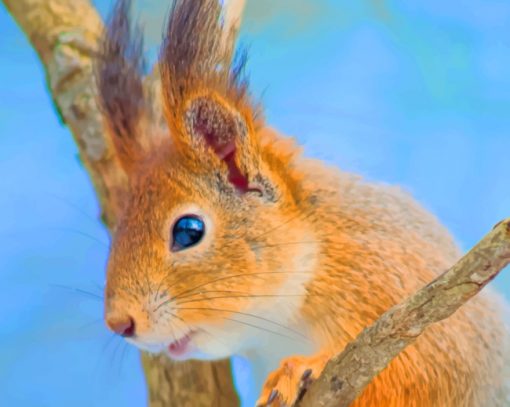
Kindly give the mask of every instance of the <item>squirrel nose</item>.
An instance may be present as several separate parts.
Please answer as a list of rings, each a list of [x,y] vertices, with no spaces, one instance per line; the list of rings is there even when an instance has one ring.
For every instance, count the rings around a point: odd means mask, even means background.
[[[107,316],[106,320],[106,324],[110,330],[111,330],[115,333],[124,337],[133,337],[135,333],[135,323],[132,317],[128,315],[110,315],[112,316]]]

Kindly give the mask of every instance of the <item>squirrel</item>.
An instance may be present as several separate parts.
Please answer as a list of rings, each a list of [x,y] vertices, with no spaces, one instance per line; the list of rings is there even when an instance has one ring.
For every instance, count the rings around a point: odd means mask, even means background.
[[[328,361],[388,309],[435,278],[460,258],[460,252],[449,233],[436,219],[399,188],[367,182],[360,177],[302,156],[300,147],[265,124],[259,106],[252,100],[244,71],[246,53],[235,55],[225,45],[219,0],[176,0],[171,9],[158,62],[162,95],[150,98],[144,91],[143,76],[145,67],[141,32],[130,24],[129,0],[118,0],[107,24],[96,68],[98,96],[107,128],[130,184],[113,235],[108,263],[105,296],[105,325],[142,350],[165,354],[174,360],[219,359],[242,354],[252,362],[261,394],[257,405],[290,406],[298,399],[303,382],[317,378]],[[395,359],[363,391],[352,407],[502,406],[509,394],[504,369],[509,356],[505,348],[509,341],[502,310],[504,303],[488,288],[445,321],[433,325]],[[153,146],[140,141],[140,134],[158,133]],[[164,127],[154,119],[157,108],[164,114]]]

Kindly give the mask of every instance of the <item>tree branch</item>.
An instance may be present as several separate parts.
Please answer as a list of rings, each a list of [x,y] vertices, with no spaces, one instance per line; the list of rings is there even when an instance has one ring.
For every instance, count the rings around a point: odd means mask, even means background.
[[[501,222],[456,264],[432,282],[382,315],[373,325],[366,329],[338,355],[331,359],[318,379],[313,383],[301,402],[296,404],[300,407],[348,407],[372,380],[378,374],[404,349],[415,340],[431,324],[447,318],[491,281],[502,269],[510,263],[510,218]]]
[[[103,31],[103,25],[99,16],[88,0],[3,0],[5,6],[27,36],[41,59],[53,99],[61,120],[68,125],[80,150],[80,156],[92,180],[103,211],[103,220],[111,230],[114,226],[120,205],[121,192],[126,189],[126,177],[121,168],[105,128],[96,99],[96,88],[93,73],[93,63],[97,48],[97,41]],[[183,362],[176,364],[163,357],[153,357],[143,354],[142,358],[147,381],[151,406],[229,407],[238,405],[239,401],[232,382],[230,361],[210,362]],[[157,79],[147,80],[147,85],[156,95]]]

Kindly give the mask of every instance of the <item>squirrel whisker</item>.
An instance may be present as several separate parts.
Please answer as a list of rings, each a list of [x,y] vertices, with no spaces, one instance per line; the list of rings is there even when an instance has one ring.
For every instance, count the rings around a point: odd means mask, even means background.
[[[188,304],[188,303],[204,301],[217,299],[244,298],[274,298],[297,297],[306,297],[312,294],[307,293],[305,294],[259,294],[261,295],[256,294],[242,295],[227,296],[209,297],[194,299],[187,301],[180,302],[176,302],[177,305]]]
[[[214,308],[206,307],[188,308],[190,307],[179,307],[178,310],[198,310],[222,312],[226,312],[235,314],[240,315],[247,316],[263,321],[270,323],[281,328],[285,329],[298,335],[304,339],[309,340],[307,336],[296,330],[287,326],[272,320],[255,314],[237,311],[229,309]]]
[[[258,235],[251,239],[253,241],[257,241],[260,237],[265,236],[285,226],[298,219],[303,220],[305,220],[312,216],[314,212],[310,211],[309,213],[303,212],[305,213],[300,213],[292,217],[286,221]],[[246,237],[246,234],[243,236]]]
[[[212,280],[206,283],[200,285],[193,288],[180,293],[172,298],[175,300],[181,298],[185,294],[195,291],[195,290],[216,282],[230,279],[235,278],[250,276],[262,275],[273,274],[310,274],[310,272],[285,271],[284,271],[276,271],[272,272],[263,272],[247,273],[231,275]]]
[[[47,229],[50,230],[60,232],[67,232],[75,234],[86,238],[99,244],[104,247],[109,248],[109,244],[85,232],[76,229],[60,227],[51,227]]]
[[[202,291],[194,293],[191,293],[185,296],[179,298],[182,299],[193,298],[193,297],[201,294],[220,293],[234,293],[248,295],[249,293],[244,291],[230,290],[205,290],[207,291]],[[169,299],[169,295],[167,294],[164,296],[168,299]],[[181,303],[185,303],[183,302],[178,302]]]
[[[178,309],[186,309],[179,306],[195,302],[199,302],[212,300],[219,299],[252,298],[277,298],[300,297],[322,297],[324,295],[307,293],[308,294],[263,294],[259,295],[255,294],[247,295],[239,295],[223,296],[211,297],[197,298],[186,301],[179,302],[175,302],[175,305],[179,307]],[[166,305],[172,303],[173,299],[169,299],[158,305],[153,311],[154,313]],[[191,298],[195,295],[198,295],[198,293],[185,297],[186,298]],[[208,294],[210,292],[207,291],[200,294]]]
[[[71,291],[75,293],[81,294],[97,300],[102,301],[104,300],[104,296],[99,294],[94,293],[83,289],[64,285],[58,284],[51,284],[51,287],[53,287],[66,290]]]
[[[286,242],[270,244],[259,245],[257,246],[252,246],[253,249],[267,248],[269,247],[273,248],[274,247],[279,247],[289,245],[311,244],[325,243],[325,240],[315,240],[317,241],[312,241],[292,242]]]
[[[261,327],[257,325],[231,318],[225,317],[219,317],[225,320],[237,323],[244,325],[261,330],[262,331],[269,333],[285,338],[296,341],[303,341],[303,339],[299,338],[297,338],[275,331]]]

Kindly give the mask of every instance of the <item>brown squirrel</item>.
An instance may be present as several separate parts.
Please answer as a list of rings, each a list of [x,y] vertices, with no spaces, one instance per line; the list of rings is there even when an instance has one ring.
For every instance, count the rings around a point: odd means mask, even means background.
[[[251,101],[243,71],[245,57],[233,58],[222,40],[221,6],[217,0],[176,0],[172,8],[159,60],[166,130],[151,147],[139,141],[137,134],[162,131],[153,122],[153,101],[144,96],[142,44],[140,32],[129,27],[129,0],[119,0],[109,20],[96,70],[100,102],[119,158],[129,180],[129,191],[114,234],[107,272],[105,319],[109,328],[143,350],[162,352],[175,359],[219,359],[237,354],[249,357],[260,380],[261,395],[258,405],[290,406],[297,397],[303,376],[318,377],[328,359],[336,354],[385,311],[433,279],[459,259],[459,249],[438,221],[398,188],[368,183],[358,177],[303,157],[295,143],[266,126],[257,106]],[[487,289],[448,319],[431,327],[387,367],[362,393],[353,407],[410,406],[502,406],[508,399],[504,369],[508,337],[502,316],[502,306],[496,294]]]

